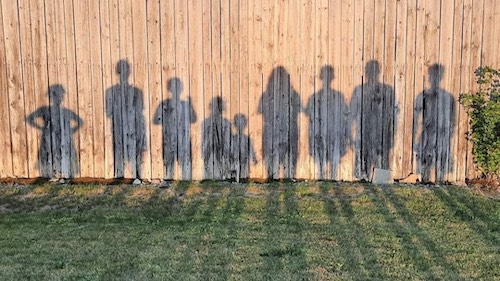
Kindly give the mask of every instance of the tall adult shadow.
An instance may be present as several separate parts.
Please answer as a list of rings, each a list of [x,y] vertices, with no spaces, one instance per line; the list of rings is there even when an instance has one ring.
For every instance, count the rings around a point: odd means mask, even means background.
[[[204,168],[205,178],[221,179],[225,179],[230,168],[230,164],[231,151],[230,147],[225,139],[225,135],[230,135],[231,129],[231,124],[229,120],[223,117],[223,113],[226,108],[224,101],[221,97],[214,97],[210,103],[210,115],[203,121],[202,128],[202,137],[203,141],[202,150],[202,155],[204,162]]]
[[[450,144],[454,132],[455,124],[455,101],[453,95],[439,86],[444,74],[444,67],[439,64],[433,64],[428,69],[430,88],[423,91],[418,95],[415,101],[414,116],[415,123],[414,146],[417,158],[417,172],[421,174],[422,180],[426,182],[434,180],[441,181],[445,179],[445,175],[453,170],[453,161]]]
[[[245,133],[245,131],[248,125],[248,121],[247,117],[243,114],[236,114],[233,119],[233,124],[236,130],[236,134],[232,134],[232,153],[231,159],[234,163],[231,167],[236,167],[237,171],[235,172],[237,173],[236,178],[249,178],[249,172],[250,160],[253,164],[257,164],[257,159],[252,140],[250,139],[249,135]]]
[[[28,124],[42,131],[42,135],[39,148],[37,165],[41,176],[46,178],[55,177],[62,177],[69,178],[79,174],[80,170],[78,155],[74,145],[73,135],[82,125],[83,121],[77,114],[70,110],[62,107],[65,91],[63,86],[59,84],[49,86],[47,93],[50,101],[50,105],[41,107],[26,117],[26,120]]]
[[[176,160],[181,167],[183,180],[191,179],[191,158],[190,125],[196,121],[196,114],[192,105],[190,96],[187,101],[181,100],[181,96],[183,88],[182,81],[176,77],[169,79],[167,86],[168,90],[171,94],[171,97],[163,101],[158,107],[154,116],[153,123],[157,125],[162,125],[163,139],[163,159],[165,171],[165,179],[172,179],[174,175],[174,165]]]
[[[315,159],[316,165],[319,169],[317,175],[321,179],[328,177],[334,179],[336,175],[337,168],[341,158],[345,155],[348,138],[346,127],[344,115],[347,111],[347,107],[345,99],[342,93],[331,88],[331,84],[334,78],[334,68],[330,65],[326,65],[321,68],[320,78],[323,82],[322,89],[311,96],[308,101],[305,111],[309,119],[309,153]],[[329,175],[326,175],[326,171],[329,171]]]
[[[106,90],[106,113],[112,122],[113,147],[114,157],[114,171],[115,177],[124,177],[124,170],[128,164],[134,177],[141,178],[142,163],[143,155],[147,148],[146,143],[147,143],[145,122],[144,115],[144,103],[142,90],[130,84],[128,80],[130,76],[130,65],[127,60],[120,60],[116,65],[115,69],[116,73],[119,78],[119,84],[114,85]]]
[[[372,60],[367,63],[365,67],[365,76],[367,81],[354,89],[350,104],[351,120],[353,120],[353,126],[356,132],[355,139],[356,163],[355,173],[358,178],[365,179],[371,179],[374,168],[389,169],[391,161],[390,156],[394,141],[394,129],[396,125],[395,106],[395,94],[392,87],[379,81],[380,71],[380,66],[378,61]]]
[[[279,178],[280,170],[284,170],[285,178],[294,178],[296,174],[298,155],[298,116],[302,109],[299,95],[291,85],[290,75],[284,67],[279,66],[273,69],[268,79],[267,87],[260,100],[258,110],[263,116],[263,133],[262,137],[263,155],[268,178]]]

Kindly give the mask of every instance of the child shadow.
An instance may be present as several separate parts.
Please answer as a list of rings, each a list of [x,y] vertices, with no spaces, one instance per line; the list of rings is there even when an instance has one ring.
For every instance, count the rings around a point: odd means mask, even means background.
[[[242,114],[236,114],[233,119],[233,125],[236,130],[236,134],[232,134],[232,150],[231,157],[232,167],[235,167],[235,175],[237,182],[241,178],[249,178],[249,172],[250,160],[253,164],[257,164],[257,159],[253,145],[253,144],[249,136],[246,132],[248,124],[248,121],[246,116]],[[237,164],[239,159],[239,165]]]

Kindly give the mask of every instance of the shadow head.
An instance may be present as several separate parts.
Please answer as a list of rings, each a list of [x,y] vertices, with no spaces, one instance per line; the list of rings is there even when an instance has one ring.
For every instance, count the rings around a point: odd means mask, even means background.
[[[183,89],[182,81],[179,78],[175,77],[168,80],[167,85],[168,91],[172,93],[175,97],[180,96],[181,93]]]
[[[223,99],[220,97],[214,97],[211,101],[209,105],[211,109],[214,114],[222,114],[222,113],[225,109],[225,105]]]
[[[247,127],[248,121],[246,116],[242,114],[236,114],[233,119],[234,124],[238,131],[240,132],[244,130]]]
[[[333,66],[329,65],[323,65],[320,71],[320,79],[323,80],[323,83],[329,85],[331,84],[331,82],[334,78],[334,70]]]
[[[120,60],[116,65],[115,69],[117,76],[118,74],[120,78],[120,82],[123,83],[128,81],[130,74],[130,65],[128,61],[126,60]]]
[[[269,81],[274,81],[278,79],[287,79],[289,78],[289,74],[285,67],[281,66],[277,66],[279,67],[274,68],[271,73],[269,79]]]
[[[444,66],[440,64],[434,64],[429,67],[428,72],[430,84],[432,88],[438,88],[441,81],[443,77],[444,73]]]
[[[380,73],[380,66],[377,60],[372,60],[368,62],[365,67],[365,74],[367,77],[369,82],[370,81],[377,81]]]
[[[60,84],[55,84],[48,87],[48,95],[50,100],[52,104],[59,105],[61,104],[65,94],[65,90],[63,86]]]

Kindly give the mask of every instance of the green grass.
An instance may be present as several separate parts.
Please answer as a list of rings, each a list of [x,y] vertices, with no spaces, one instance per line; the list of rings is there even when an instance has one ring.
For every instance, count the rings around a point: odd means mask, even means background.
[[[407,186],[381,187],[365,184],[309,183],[236,184],[207,182],[203,183],[176,183],[171,188],[160,190],[154,187],[45,185],[29,187],[0,186],[0,280],[276,280],[481,280],[500,280],[500,200],[480,195],[469,189],[457,187],[413,187]]]

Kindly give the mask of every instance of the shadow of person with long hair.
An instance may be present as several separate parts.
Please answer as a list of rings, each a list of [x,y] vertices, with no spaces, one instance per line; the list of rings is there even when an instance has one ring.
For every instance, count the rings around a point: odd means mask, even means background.
[[[426,182],[431,181],[441,181],[446,180],[445,176],[453,170],[453,160],[451,150],[451,139],[454,133],[455,123],[455,101],[453,95],[439,86],[444,74],[444,67],[439,64],[434,64],[429,67],[428,72],[430,88],[425,90],[418,95],[415,101],[414,120],[415,120],[414,129],[415,133],[414,136],[415,150],[417,158],[417,173],[421,175],[422,181]]]
[[[293,88],[290,79],[290,75],[284,67],[279,66],[273,69],[268,79],[267,87],[260,100],[258,110],[263,116],[263,132],[262,136],[263,156],[268,178],[279,178],[282,169],[286,178],[294,178],[296,174],[298,155],[298,115],[302,110],[300,98],[299,94]]]
[[[134,86],[129,83],[130,71],[130,65],[127,60],[120,60],[116,65],[116,73],[119,77],[119,83],[111,87],[106,90],[106,113],[112,122],[113,147],[114,157],[114,173],[116,178],[124,177],[124,171],[127,165],[129,165],[132,177],[141,178],[141,172],[143,155],[147,148],[146,143],[147,143],[144,113],[144,103],[142,90]]]
[[[182,82],[179,78],[175,77],[168,80],[167,86],[168,90],[171,94],[171,97],[165,100],[158,106],[153,119],[153,123],[157,125],[162,125],[163,139],[163,153],[164,171],[165,179],[173,179],[174,175],[174,167],[176,160],[182,171],[182,179],[185,180],[191,179],[191,147],[189,126],[196,121],[196,114],[192,105],[190,96],[187,101],[181,99],[181,95],[183,88]]]
[[[204,162],[205,178],[210,179],[227,179],[230,167],[230,163],[231,151],[229,146],[224,145],[224,136],[231,132],[231,124],[229,120],[223,117],[223,111],[226,109],[224,101],[221,97],[214,97],[210,103],[211,114],[203,121],[202,128],[202,137],[203,141],[202,150],[202,155]]]
[[[47,93],[50,101],[50,105],[41,107],[26,117],[26,120],[28,124],[42,131],[42,134],[38,156],[38,168],[41,176],[46,178],[57,177],[71,178],[79,174],[80,170],[78,155],[74,145],[73,134],[82,126],[83,121],[77,114],[70,110],[62,107],[65,91],[63,86],[59,84],[49,86]]]
[[[317,175],[318,179],[323,179],[327,178],[336,179],[337,168],[342,157],[346,152],[347,138],[345,132],[348,132],[344,120],[344,115],[347,111],[347,107],[345,99],[342,93],[331,88],[331,84],[334,78],[334,68],[330,65],[326,65],[321,68],[320,74],[320,78],[323,82],[322,89],[311,96],[308,101],[305,112],[309,118],[309,154],[315,159],[318,170]],[[329,171],[328,175],[325,174]]]
[[[377,61],[373,60],[367,63],[365,69],[365,76],[368,80],[363,84],[356,87],[353,93],[350,104],[351,119],[356,133],[354,137],[359,138],[355,141],[356,160],[355,175],[360,179],[371,179],[374,168],[385,169],[390,169],[391,159],[391,153],[394,142],[394,128],[396,127],[395,104],[395,94],[392,87],[379,81],[380,71],[380,66]]]

